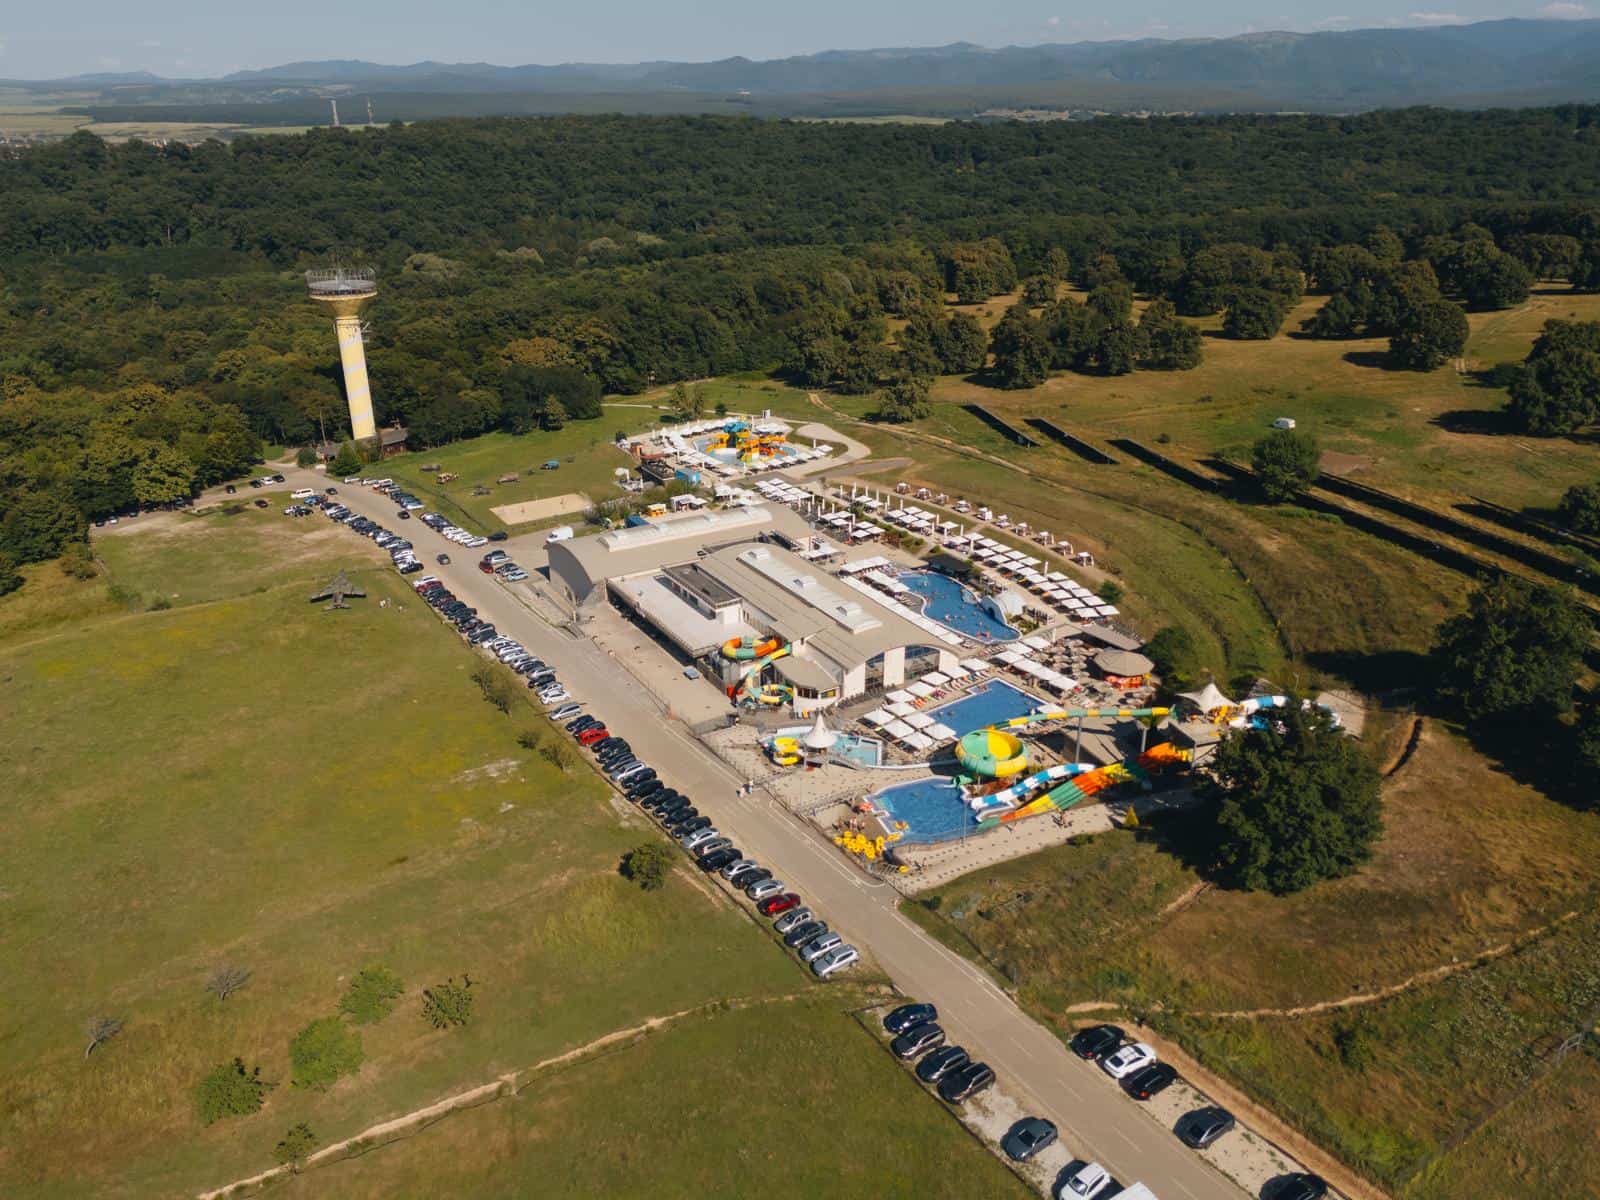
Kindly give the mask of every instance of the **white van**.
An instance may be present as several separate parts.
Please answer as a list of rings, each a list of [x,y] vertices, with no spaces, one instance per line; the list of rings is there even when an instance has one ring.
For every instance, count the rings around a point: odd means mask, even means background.
[[[291,499],[300,500],[310,498],[316,494],[314,489],[307,487],[294,490],[291,494]]]
[[[571,526],[558,526],[550,531],[546,539],[546,545],[572,539],[575,533]]]

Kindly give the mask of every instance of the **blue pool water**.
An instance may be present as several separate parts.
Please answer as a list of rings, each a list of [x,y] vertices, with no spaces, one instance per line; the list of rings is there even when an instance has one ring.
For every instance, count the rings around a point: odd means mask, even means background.
[[[871,796],[870,800],[888,813],[891,822],[904,822],[907,826],[901,840],[906,843],[933,843],[960,837],[975,830],[977,820],[962,798],[960,789],[947,778],[930,778],[894,786]]]
[[[950,577],[931,571],[907,571],[899,575],[899,581],[922,598],[924,615],[967,637],[984,642],[1001,642],[1014,640],[1021,636],[1019,631],[993,616],[981,603],[976,593]]]
[[[955,730],[958,736],[968,732],[1032,713],[1044,703],[1040,699],[1006,682],[993,680],[950,703],[927,711],[931,716]]]
[[[833,753],[863,766],[874,767],[881,765],[882,759],[882,743],[875,739],[865,738],[842,733],[833,748]]]

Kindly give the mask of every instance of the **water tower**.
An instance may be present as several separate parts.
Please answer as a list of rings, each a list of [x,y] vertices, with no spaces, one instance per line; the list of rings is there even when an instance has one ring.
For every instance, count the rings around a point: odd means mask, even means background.
[[[353,436],[357,441],[375,438],[377,433],[365,361],[361,322],[359,312],[362,305],[376,295],[375,272],[372,268],[340,268],[307,270],[306,279],[310,298],[326,305],[333,311]]]

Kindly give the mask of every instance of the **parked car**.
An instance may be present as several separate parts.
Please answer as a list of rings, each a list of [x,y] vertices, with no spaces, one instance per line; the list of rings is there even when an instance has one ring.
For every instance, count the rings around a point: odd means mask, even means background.
[[[712,824],[711,818],[702,814],[694,817],[690,820],[676,823],[670,828],[674,836],[681,837],[685,834],[704,829],[710,828]]]
[[[962,1068],[971,1061],[968,1051],[963,1047],[947,1045],[934,1050],[919,1061],[916,1068],[917,1076],[925,1083],[934,1084],[952,1071]]]
[[[1328,1195],[1329,1188],[1327,1182],[1320,1176],[1310,1173],[1297,1172],[1278,1178],[1263,1191],[1264,1200],[1321,1200]]]
[[[782,894],[786,886],[781,880],[770,878],[754,882],[745,888],[746,896],[754,902],[759,902],[773,896]]]
[[[1142,1043],[1133,1043],[1122,1047],[1101,1059],[1100,1064],[1103,1070],[1114,1079],[1121,1079],[1155,1062],[1157,1057],[1155,1051],[1149,1045]]]
[[[761,901],[757,907],[761,915],[772,917],[799,906],[801,897],[794,893],[784,893],[779,895],[771,896]]]
[[[493,542],[499,542],[506,541],[509,536],[508,532],[504,530],[498,530],[487,535],[487,540]]]
[[[710,852],[700,859],[698,864],[704,872],[709,873],[718,870],[728,863],[736,860],[741,852],[736,848],[731,847],[724,849]]]
[[[843,944],[841,936],[835,932],[826,932],[799,947],[802,960],[808,963],[813,961],[837,946]]]
[[[1163,1091],[1177,1080],[1178,1072],[1170,1064],[1157,1062],[1140,1069],[1128,1075],[1121,1080],[1121,1085],[1127,1094],[1137,1100],[1147,1100]]]
[[[712,838],[694,843],[691,848],[697,858],[702,858],[707,855],[723,849],[730,848],[733,844],[731,838],[719,835]]]
[[[1073,1036],[1070,1043],[1071,1049],[1082,1058],[1089,1061],[1098,1061],[1120,1047],[1125,1036],[1123,1030],[1113,1025],[1102,1024],[1081,1030]]]
[[[1197,1149],[1203,1149],[1213,1144],[1235,1127],[1236,1121],[1233,1115],[1219,1106],[1208,1105],[1187,1113],[1179,1119],[1175,1126],[1175,1133],[1186,1144]]]
[[[901,1005],[893,1010],[883,1018],[883,1026],[886,1032],[897,1034],[914,1026],[937,1020],[938,1014],[936,1007],[931,1004],[914,1002]]]
[[[571,719],[566,725],[567,731],[575,733],[588,724],[592,724],[597,723],[597,719],[590,715],[584,714]]]
[[[722,877],[730,882],[734,882],[737,876],[747,871],[759,869],[759,863],[752,859],[743,859],[722,871]]]
[[[553,721],[564,721],[578,714],[581,710],[581,706],[573,701],[563,705],[546,715]]]
[[[578,738],[581,745],[588,746],[608,734],[605,726],[597,724],[586,727],[579,733]]]
[[[1012,1126],[1003,1139],[1001,1145],[1006,1154],[1015,1161],[1026,1162],[1054,1143],[1058,1137],[1057,1127],[1047,1119],[1030,1116],[1021,1119]]]
[[[1062,1180],[1055,1193],[1057,1200],[1094,1200],[1110,1186],[1112,1179],[1108,1171],[1097,1162],[1087,1162]]]
[[[793,949],[798,949],[811,940],[828,932],[827,923],[819,920],[809,920],[792,927],[784,936],[785,945]]]
[[[995,1073],[986,1063],[972,1062],[945,1076],[937,1086],[938,1095],[949,1104],[961,1103],[992,1086],[995,1081]]]
[[[859,959],[859,953],[854,946],[846,944],[833,949],[812,962],[811,966],[814,974],[820,979],[824,979],[855,964]]]
[[[810,908],[804,906],[791,909],[774,922],[774,930],[781,935],[785,935],[793,929],[809,921],[813,920],[814,914]]]
[[[756,868],[742,872],[731,881],[737,887],[744,891],[755,884],[772,879],[773,873],[768,869],[761,867]]]
[[[891,1049],[896,1056],[902,1059],[914,1058],[928,1051],[943,1045],[946,1039],[945,1031],[935,1022],[929,1021],[914,1025],[902,1031],[890,1043]]]
[[[698,846],[719,840],[720,835],[714,827],[707,827],[686,835],[678,840],[685,850],[694,851]],[[725,841],[729,839],[720,839]]]

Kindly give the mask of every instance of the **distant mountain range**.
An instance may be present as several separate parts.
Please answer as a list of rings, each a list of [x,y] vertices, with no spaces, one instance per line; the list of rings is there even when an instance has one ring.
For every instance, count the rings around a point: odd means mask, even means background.
[[[762,62],[739,57],[704,63],[669,62],[500,66],[491,64],[425,62],[399,66],[348,60],[291,63],[205,81],[164,81],[148,75],[84,76],[62,83],[103,88],[105,100],[120,104],[209,103],[249,104],[361,91],[382,94],[480,96],[485,111],[496,111],[492,96],[546,97],[522,109],[560,110],[563,97],[617,97],[622,108],[648,95],[671,99],[670,108],[696,107],[688,97],[748,102],[753,111],[806,111],[818,97],[849,97],[852,111],[901,111],[897,100],[946,94],[953,114],[975,105],[1013,104],[1046,107],[1057,102],[1124,108],[1153,101],[1166,107],[1343,110],[1421,103],[1489,105],[1600,99],[1600,20],[1553,21],[1512,19],[1453,26],[1309,33],[1256,33],[1224,38],[1075,43],[990,49],[965,42],[939,47],[835,51]]]

